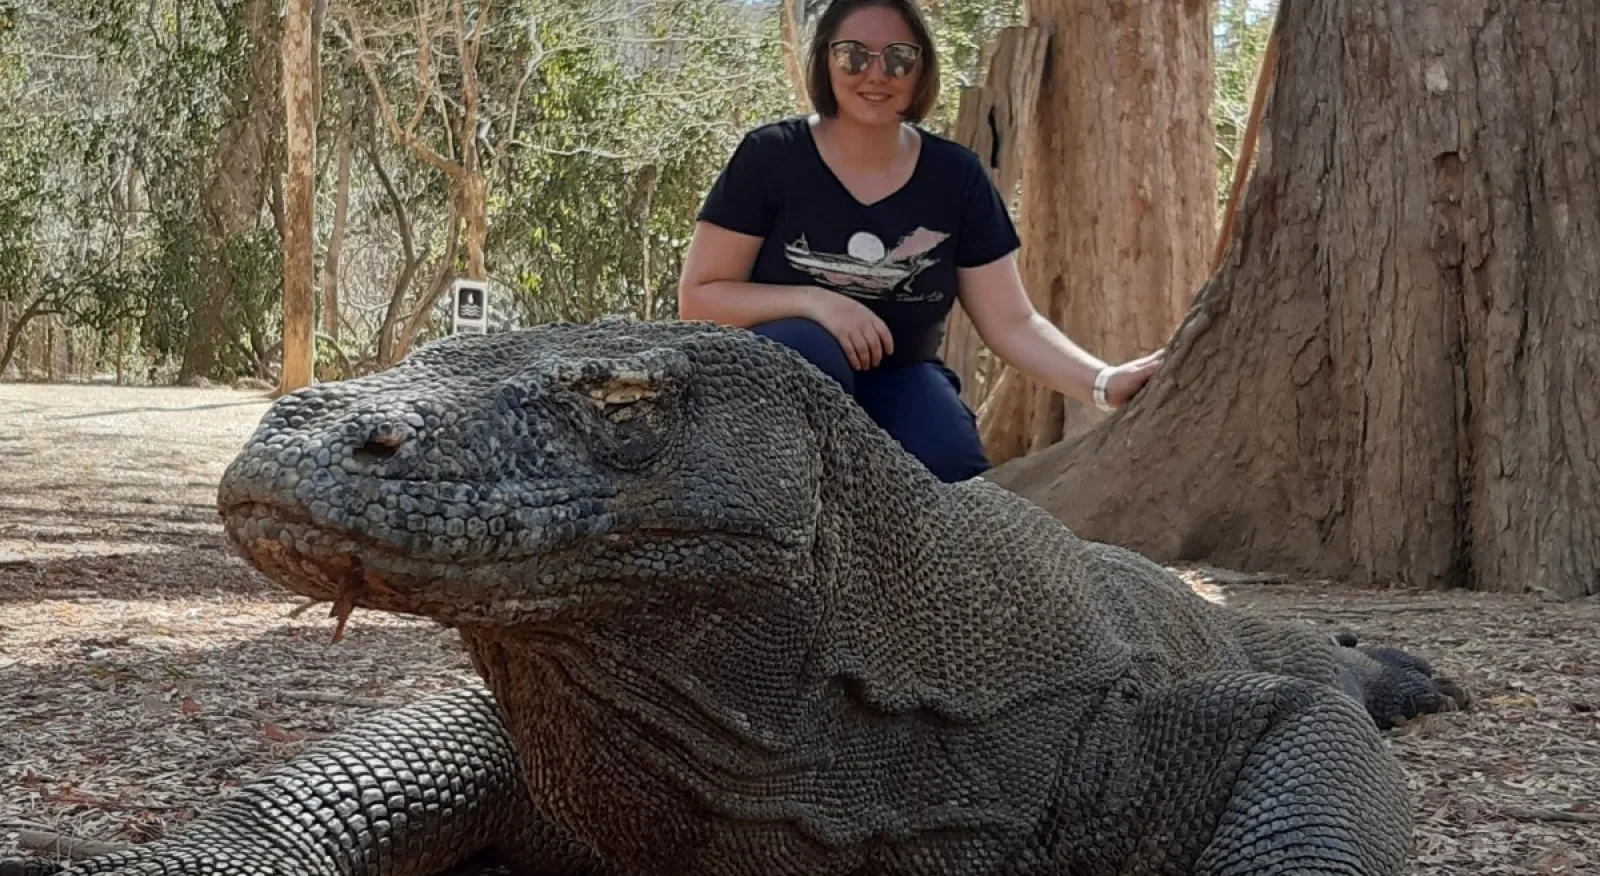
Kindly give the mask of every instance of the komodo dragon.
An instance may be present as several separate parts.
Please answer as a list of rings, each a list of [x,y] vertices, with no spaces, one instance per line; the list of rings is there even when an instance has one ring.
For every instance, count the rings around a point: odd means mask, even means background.
[[[1412,838],[1407,786],[1378,729],[1400,718],[1455,708],[1456,687],[1405,653],[1343,646],[1310,629],[1267,622],[1198,598],[1167,570],[1131,552],[1082,540],[1032,504],[984,480],[940,484],[823,375],[786,349],[747,332],[696,324],[606,320],[435,342],[384,373],[300,391],[276,401],[223,478],[218,499],[228,535],[251,563],[291,591],[336,604],[431,617],[458,630],[486,686],[457,690],[366,721],[254,781],[167,839],[75,866],[80,874],[423,874],[481,855],[539,876],[753,876],[886,874],[1393,874],[1405,871]]]

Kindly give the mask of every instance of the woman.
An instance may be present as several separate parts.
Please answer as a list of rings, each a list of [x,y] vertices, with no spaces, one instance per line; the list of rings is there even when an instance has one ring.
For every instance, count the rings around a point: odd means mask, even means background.
[[[1004,205],[981,163],[969,150],[916,127],[933,105],[938,92],[938,61],[928,29],[912,0],[835,0],[821,17],[809,50],[807,88],[817,115],[767,124],[747,133],[705,199],[686,257],[679,286],[679,316],[745,327],[792,347],[845,387],[876,422],[941,479],[952,482],[976,476],[988,468],[972,413],[959,398],[959,379],[936,357],[945,320],[957,296],[983,341],[1001,359],[1057,391],[1111,409],[1127,402],[1160,365],[1160,352],[1113,368],[1089,355],[1034,311],[1022,285],[1015,256],[1020,241]]]

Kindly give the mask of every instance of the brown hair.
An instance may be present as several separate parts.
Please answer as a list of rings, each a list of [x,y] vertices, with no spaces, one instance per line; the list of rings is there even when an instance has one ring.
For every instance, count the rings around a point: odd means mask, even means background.
[[[919,122],[931,112],[939,94],[939,64],[931,33],[915,0],[833,0],[818,20],[808,51],[806,81],[808,96],[813,106],[822,117],[831,118],[837,114],[838,106],[830,78],[829,43],[834,40],[842,21],[852,13],[862,8],[877,7],[892,9],[901,15],[921,49],[917,85],[903,117],[910,122]]]

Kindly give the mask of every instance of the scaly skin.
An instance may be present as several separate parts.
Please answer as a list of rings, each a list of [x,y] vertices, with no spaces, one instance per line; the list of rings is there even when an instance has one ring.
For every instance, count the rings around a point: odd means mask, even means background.
[[[1306,629],[1269,623],[1199,599],[1165,569],[1127,551],[1083,541],[1031,504],[984,481],[941,485],[798,355],[748,333],[698,324],[607,322],[437,342],[384,374],[301,391],[278,401],[223,478],[218,499],[228,533],[245,557],[289,590],[340,605],[428,616],[457,629],[505,717],[540,840],[500,842],[538,874],[580,868],[608,876],[840,874],[1106,874],[1403,873],[1411,841],[1405,782],[1377,731],[1397,718],[1453,708],[1452,687],[1404,656],[1343,646]],[[467,857],[487,845],[480,839],[448,847]],[[251,825],[229,823],[242,842],[255,838]]]
[[[77,863],[63,872],[43,859],[0,862],[0,876],[42,876],[53,871],[88,876],[423,876],[463,865],[516,864],[534,854],[549,874],[592,872],[588,854],[535,815],[525,787],[515,770],[514,756],[501,713],[488,690],[475,684],[382,713],[306,749],[288,762],[251,781],[169,837]]]

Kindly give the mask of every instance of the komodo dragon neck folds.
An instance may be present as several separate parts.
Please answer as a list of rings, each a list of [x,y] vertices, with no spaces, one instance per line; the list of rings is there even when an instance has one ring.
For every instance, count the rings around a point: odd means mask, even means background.
[[[302,390],[277,401],[224,476],[218,497],[228,536],[253,565],[291,591],[340,605],[430,617],[458,630],[486,687],[433,698],[354,728],[259,779],[164,842],[79,867],[82,873],[245,874],[415,874],[487,853],[520,873],[616,876],[830,876],[834,874],[1395,874],[1405,872],[1412,834],[1406,784],[1379,731],[1397,719],[1454,708],[1456,689],[1420,660],[1392,650],[1346,647],[1313,630],[1267,622],[1198,598],[1167,570],[1127,551],[1082,540],[1033,505],[983,480],[946,486],[926,472],[825,377],[787,349],[745,332],[700,324],[606,321],[435,342],[382,374]]]

